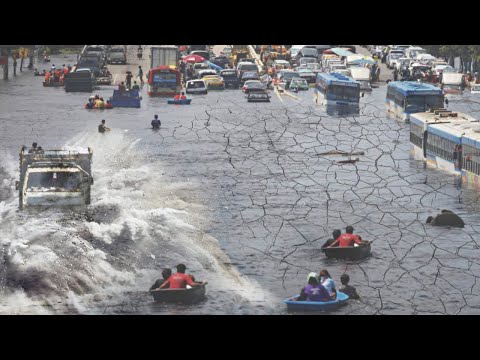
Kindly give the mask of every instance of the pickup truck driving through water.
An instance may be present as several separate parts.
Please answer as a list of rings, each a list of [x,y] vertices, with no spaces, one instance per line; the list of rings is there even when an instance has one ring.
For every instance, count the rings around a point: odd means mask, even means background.
[[[91,163],[93,154],[90,148],[77,151],[55,150],[34,151],[23,146],[20,152],[20,181],[16,181],[16,188],[19,192],[19,208],[22,209],[29,206],[57,206],[86,205],[90,204],[90,189],[94,179],[91,175]]]

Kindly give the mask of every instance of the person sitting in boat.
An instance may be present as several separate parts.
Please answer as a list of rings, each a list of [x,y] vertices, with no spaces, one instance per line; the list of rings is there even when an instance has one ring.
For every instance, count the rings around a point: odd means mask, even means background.
[[[340,247],[350,247],[355,245],[353,244],[357,244],[360,245],[361,243],[361,237],[358,236],[353,234],[354,230],[352,226],[347,226],[346,231],[346,233],[342,235],[328,247],[333,247],[338,245]]]
[[[316,273],[310,273],[308,276],[307,284],[301,291],[300,295],[296,301],[307,301],[326,302],[331,300],[330,296],[327,290],[323,285],[319,284]]]
[[[85,106],[86,109],[93,109],[94,107],[93,99],[91,98],[89,98],[88,102]]]
[[[430,216],[428,218],[426,223],[435,226],[445,226],[458,227],[463,228],[465,225],[464,221],[456,214],[449,210],[442,210],[441,213],[434,217]]]
[[[132,86],[132,90],[140,90],[140,86],[138,85],[136,81],[134,81],[134,85]]]
[[[338,239],[342,234],[340,230],[334,230],[332,234],[333,238],[328,240],[327,239],[326,246],[329,247],[338,240]]]
[[[110,101],[111,100],[107,100],[105,104],[105,109],[112,109],[113,107],[113,106]]]
[[[163,279],[159,279],[155,281],[155,283],[151,286],[150,290],[158,289],[161,285],[167,281],[172,274],[172,273],[171,269],[167,268],[165,268],[164,270],[163,268],[162,275]],[[168,288],[170,286],[168,285],[164,288]]]
[[[185,100],[188,98],[186,97],[184,92],[182,92],[180,98],[180,100]]]
[[[124,82],[121,82],[121,84],[119,84],[118,89],[120,91],[126,91],[126,88]]]
[[[45,84],[49,84],[50,82],[51,74],[50,72],[46,72],[45,77]]]
[[[319,275],[320,283],[326,288],[328,292],[330,297],[335,300],[337,295],[335,284],[329,273],[327,269],[322,269],[319,273]]]
[[[152,120],[151,124],[153,129],[160,129],[161,123],[160,119],[158,119],[158,115],[156,115],[154,116],[154,120]]]
[[[174,98],[174,100],[180,100],[181,98],[181,97],[180,93],[177,93]]]
[[[348,285],[350,279],[349,275],[345,273],[340,278],[342,285],[339,289],[339,291],[349,296],[350,299],[358,299],[360,298],[354,286]]]
[[[185,274],[186,268],[185,264],[180,264],[176,266],[177,272],[169,277],[166,282],[162,284],[159,288],[160,289],[166,288],[167,284],[171,289],[187,288],[187,285],[194,287],[195,286],[200,286],[205,284],[208,282],[198,283],[193,281],[189,275]]]
[[[93,106],[97,109],[104,109],[104,103],[103,98],[98,98],[100,99],[95,100],[95,105]]]

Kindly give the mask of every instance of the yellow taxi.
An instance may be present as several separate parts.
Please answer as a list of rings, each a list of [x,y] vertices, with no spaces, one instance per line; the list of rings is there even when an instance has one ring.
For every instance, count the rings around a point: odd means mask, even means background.
[[[225,84],[224,80],[221,76],[215,75],[208,75],[202,78],[206,84],[208,89],[211,90],[216,90],[214,89],[220,90],[224,90],[225,88]]]

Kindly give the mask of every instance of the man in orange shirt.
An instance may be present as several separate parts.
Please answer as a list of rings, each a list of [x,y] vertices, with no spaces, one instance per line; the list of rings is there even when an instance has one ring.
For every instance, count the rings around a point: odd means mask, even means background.
[[[168,283],[170,289],[186,288],[187,285],[194,286],[200,286],[205,284],[208,282],[198,283],[194,282],[189,275],[185,274],[186,268],[185,264],[178,264],[177,267],[177,273],[173,274],[161,285],[159,289],[166,287]]]
[[[181,94],[181,95],[180,99],[183,100],[187,99],[183,91]]]
[[[46,72],[45,77],[45,84],[49,84],[50,82],[51,73],[50,72]]]
[[[180,100],[181,96],[180,93],[177,93],[174,98],[174,100]]]
[[[352,226],[347,226],[346,231],[346,233],[341,235],[338,239],[333,242],[329,247],[333,247],[338,245],[340,247],[349,247],[354,246],[355,243],[359,245],[363,242],[361,242],[361,238],[358,236],[353,234],[354,230]]]

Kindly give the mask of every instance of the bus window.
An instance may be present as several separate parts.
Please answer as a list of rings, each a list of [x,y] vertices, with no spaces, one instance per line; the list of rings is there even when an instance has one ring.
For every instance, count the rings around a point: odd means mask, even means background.
[[[406,100],[406,104],[405,111],[408,113],[412,113],[421,112],[425,111],[425,100],[423,96],[408,96]]]
[[[426,109],[435,108],[442,108],[443,106],[443,101],[444,101],[442,96],[426,96],[425,99],[425,103]]]

